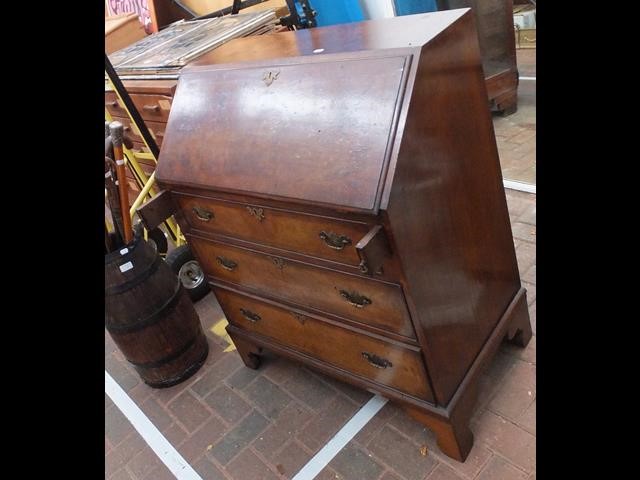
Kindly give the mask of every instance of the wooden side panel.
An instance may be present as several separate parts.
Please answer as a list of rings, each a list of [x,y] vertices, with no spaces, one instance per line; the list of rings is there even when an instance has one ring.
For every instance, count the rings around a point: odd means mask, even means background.
[[[485,87],[472,15],[468,13],[449,29],[422,49],[388,205],[388,216],[394,240],[408,283],[408,300],[416,313],[416,324],[424,341],[428,368],[438,402],[446,405],[517,290],[520,283],[491,117],[487,105]]]

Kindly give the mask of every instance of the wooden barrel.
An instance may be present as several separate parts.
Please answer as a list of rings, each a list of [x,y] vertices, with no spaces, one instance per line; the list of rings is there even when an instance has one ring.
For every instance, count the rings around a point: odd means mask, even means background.
[[[136,238],[129,246],[105,256],[105,327],[125,357],[135,368],[145,383],[156,388],[169,387],[186,379],[195,373],[205,361],[208,353],[208,344],[193,304],[178,278],[150,245],[141,238]]]

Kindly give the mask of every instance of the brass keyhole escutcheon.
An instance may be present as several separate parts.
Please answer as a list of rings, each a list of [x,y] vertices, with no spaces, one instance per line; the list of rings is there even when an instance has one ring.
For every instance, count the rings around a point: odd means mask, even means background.
[[[250,206],[246,207],[250,214],[258,219],[258,221],[262,222],[263,221],[265,217],[263,208],[254,207]]]

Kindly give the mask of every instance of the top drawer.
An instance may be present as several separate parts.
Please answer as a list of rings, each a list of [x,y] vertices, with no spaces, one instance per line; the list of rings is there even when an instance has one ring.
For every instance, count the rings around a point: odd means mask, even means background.
[[[153,94],[130,94],[131,99],[142,117],[145,121],[167,122],[171,105],[172,98],[168,96]],[[126,110],[119,101],[115,92],[105,92],[105,106],[111,115],[118,117],[127,116]]]
[[[174,193],[180,208],[190,226],[194,229],[228,236],[346,264],[357,266],[361,262],[354,246],[369,231],[370,226],[364,223],[348,221],[332,218],[221,200],[187,196]]]

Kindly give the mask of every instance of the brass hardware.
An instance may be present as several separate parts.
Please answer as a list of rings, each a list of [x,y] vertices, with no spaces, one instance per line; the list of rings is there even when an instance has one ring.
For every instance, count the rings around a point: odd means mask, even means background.
[[[278,269],[282,270],[285,264],[285,262],[282,258],[278,257],[269,257],[270,259]]]
[[[257,321],[261,320],[261,317],[257,314],[245,309],[241,308],[240,307],[240,311],[243,316],[249,321],[253,323],[257,322]]]
[[[363,259],[359,264],[359,268],[361,272],[366,273],[369,271],[368,267],[365,261]]]
[[[267,86],[270,86],[278,77],[280,73],[280,71],[272,72],[274,71],[266,71],[263,76],[263,80]]]
[[[254,216],[261,222],[265,217],[263,208],[262,208],[247,206],[247,210],[249,211],[250,215]]]
[[[318,236],[331,248],[337,250],[342,250],[345,246],[353,244],[350,238],[346,236],[337,234],[332,232],[328,232],[322,231]]]
[[[118,107],[118,105],[117,101],[112,101],[108,103],[109,106],[114,107]]]
[[[221,256],[217,256],[216,259],[219,264],[225,269],[229,271],[233,271],[237,266],[237,263],[232,260],[229,259]]]
[[[200,207],[196,206],[195,205],[192,209],[192,210],[195,214],[199,220],[206,222],[210,221],[214,216],[213,212],[211,212]]]
[[[380,357],[374,354],[367,352],[362,352],[362,356],[368,363],[377,368],[385,369],[385,368],[393,366],[392,362],[386,359]]]
[[[143,110],[151,111],[156,112],[160,109],[159,105],[155,104],[153,105],[143,105]]]
[[[350,292],[341,289],[339,292],[342,297],[346,299],[349,303],[357,308],[362,308],[366,306],[371,304],[373,302],[369,298],[356,292]]]
[[[295,312],[291,312],[291,315],[299,322],[300,322],[303,326],[307,318],[303,315],[299,314]]]

